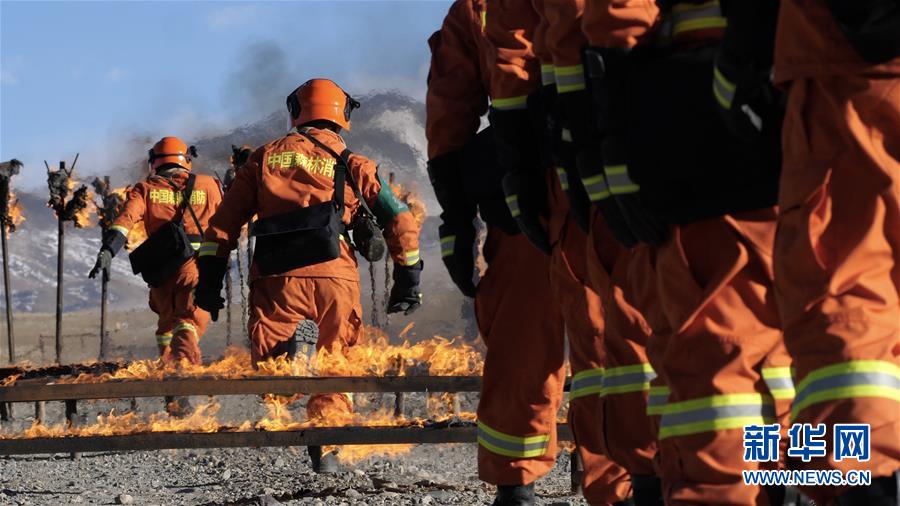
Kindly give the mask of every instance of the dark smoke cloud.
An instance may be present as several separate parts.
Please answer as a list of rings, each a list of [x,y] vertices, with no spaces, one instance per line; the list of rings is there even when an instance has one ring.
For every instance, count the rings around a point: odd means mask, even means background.
[[[225,84],[224,89],[225,100],[228,108],[251,120],[255,120],[265,116],[274,110],[282,103],[291,89],[300,83],[294,83],[294,72],[283,48],[273,41],[256,41],[242,49],[235,62],[236,69]]]

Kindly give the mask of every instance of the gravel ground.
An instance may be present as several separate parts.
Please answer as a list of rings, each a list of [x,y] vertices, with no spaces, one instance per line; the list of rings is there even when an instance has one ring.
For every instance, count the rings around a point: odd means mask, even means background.
[[[422,445],[405,454],[389,458],[373,456],[355,464],[344,466],[341,473],[334,475],[317,475],[312,472],[305,448],[226,449],[84,454],[79,461],[71,461],[67,455],[47,455],[0,457],[0,504],[58,505],[63,504],[214,505],[290,504],[295,505],[480,505],[492,502],[494,489],[478,480],[476,466],[477,445],[472,444],[453,445]],[[585,504],[581,498],[570,494],[569,453],[561,450],[555,470],[536,485],[541,505]],[[267,411],[259,398],[248,396],[218,397],[221,407],[217,418],[224,424],[235,424],[240,420],[260,418]],[[130,402],[80,402],[77,424],[89,424],[100,413],[114,409],[123,413],[130,408]],[[6,431],[17,431],[28,427],[33,419],[33,406],[20,403],[15,405],[15,420],[3,426]],[[373,410],[393,405],[393,395],[357,395],[358,410]],[[414,394],[407,397],[407,415],[423,415],[426,411],[424,394]],[[46,420],[52,424],[63,421],[63,402],[46,403]],[[160,411],[162,400],[149,398],[138,400],[138,410],[145,414]],[[467,394],[460,399],[464,410],[473,409],[477,395]],[[296,419],[303,419],[303,402],[291,406]],[[195,406],[207,399],[194,396],[191,400]]]

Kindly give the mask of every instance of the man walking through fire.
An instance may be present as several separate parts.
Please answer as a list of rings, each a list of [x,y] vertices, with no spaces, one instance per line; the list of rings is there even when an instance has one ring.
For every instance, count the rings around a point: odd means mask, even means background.
[[[355,345],[362,332],[359,274],[354,250],[371,262],[382,258],[385,248],[379,228],[383,228],[388,250],[395,263],[387,312],[412,314],[422,303],[419,281],[423,263],[419,258],[418,227],[412,214],[378,174],[375,162],[348,150],[339,132],[351,129],[350,114],[360,104],[335,83],[326,79],[310,79],[286,97],[292,129],[288,134],[257,149],[238,173],[220,208],[212,219],[200,251],[200,281],[197,291],[198,304],[212,313],[214,321],[224,304],[220,292],[230,250],[235,248],[241,227],[257,214],[251,233],[257,240],[250,275],[250,330],[252,363],[283,355],[292,357],[303,349],[339,353],[341,348]],[[306,408],[310,420],[352,410],[352,398],[346,393],[312,395]],[[336,472],[337,462],[333,452],[323,456],[321,447],[309,447],[315,472]]]
[[[164,137],[149,150],[150,176],[130,189],[123,209],[105,236],[94,267],[88,276],[93,279],[101,271],[109,271],[113,256],[127,243],[128,233],[138,222],[143,222],[149,238],[130,254],[133,270],[141,275],[150,287],[149,306],[158,316],[156,337],[160,355],[165,362],[187,361],[193,364],[201,364],[201,353],[199,342],[209,322],[209,314],[195,305],[193,292],[197,284],[198,273],[195,255],[210,218],[222,200],[222,191],[214,177],[192,173],[192,158],[197,156],[194,146],[189,147],[177,137]]]

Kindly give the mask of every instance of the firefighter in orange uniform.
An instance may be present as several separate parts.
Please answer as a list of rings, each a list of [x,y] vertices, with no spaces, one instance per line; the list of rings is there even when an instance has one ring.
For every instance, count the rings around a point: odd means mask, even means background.
[[[429,175],[443,210],[440,231],[443,260],[452,278],[464,294],[475,297],[476,316],[487,350],[479,409],[479,477],[499,487],[494,505],[535,504],[533,483],[551,470],[555,461],[555,419],[562,399],[565,323],[576,325],[578,342],[573,344],[575,369],[600,367],[596,347],[603,323],[594,318],[600,310],[596,294],[591,308],[586,293],[569,293],[570,285],[551,283],[550,243],[541,220],[540,202],[546,198],[546,167],[538,163],[536,139],[527,111],[528,95],[536,88],[537,66],[531,52],[531,39],[538,17],[529,6],[510,9],[494,3],[460,0],[453,4],[441,28],[429,41],[433,53],[427,99],[427,135],[429,143]],[[591,504],[616,504],[630,494],[626,473],[596,451],[597,427],[590,401],[590,385],[585,384],[584,395],[574,406],[571,419],[585,459],[584,492]],[[483,253],[489,267],[476,287],[473,278],[474,219],[478,213],[489,227]],[[562,280],[575,280],[557,247],[557,268],[553,275]],[[511,171],[522,177],[513,188],[525,191],[504,193],[502,179]],[[492,127],[476,134],[480,116],[487,112],[490,97]],[[503,141],[526,142],[527,152],[507,144],[499,164],[497,148]],[[498,117],[502,126],[522,129],[496,135]],[[565,315],[579,319],[564,322],[561,305],[572,302]],[[529,243],[529,238],[541,244],[544,253]]]
[[[580,163],[586,186],[610,230],[628,247],[638,242],[625,261],[627,275],[621,294],[630,299],[653,331],[646,339],[650,369],[668,389],[668,396],[649,400],[647,405],[660,415],[655,467],[660,474],[666,504],[756,504],[779,501],[784,491],[743,485],[741,471],[769,465],[744,461],[743,426],[785,421],[794,390],[772,294],[771,254],[774,239],[780,117],[767,70],[771,68],[774,19],[771,1],[731,3],[727,23],[718,2],[670,2],[661,12],[653,2],[590,2],[584,25],[592,46],[585,55],[600,140],[597,151]],[[743,94],[720,101],[709,80],[712,74],[731,78],[725,89],[733,91],[737,81]],[[649,285],[658,291],[659,299],[641,302],[640,289]]]
[[[350,128],[350,113],[360,105],[333,82],[326,79],[311,79],[288,96],[287,103],[294,131],[255,150],[238,173],[222,204],[212,219],[200,252],[200,284],[197,290],[198,304],[215,314],[222,306],[221,289],[228,253],[235,247],[242,227],[255,214],[259,216],[252,229],[256,242],[250,276],[251,289],[249,330],[253,363],[281,355],[292,356],[305,348],[311,353],[323,348],[336,353],[356,343],[363,329],[356,250],[374,262],[386,247],[374,231],[375,219],[383,229],[389,251],[395,263],[388,312],[412,312],[422,304],[419,279],[423,264],[419,257],[418,228],[412,215],[379,174],[373,161],[348,151],[339,131]],[[307,406],[308,417],[314,418],[352,410],[352,399],[346,394],[312,395]],[[321,448],[309,448],[316,471],[333,472],[337,466],[333,454],[321,455]],[[347,227],[353,228],[353,245],[347,237]]]
[[[775,281],[787,348],[794,359],[797,389],[792,415],[794,423],[826,424],[828,456],[805,462],[792,458],[790,467],[821,470],[870,469],[873,480],[870,486],[804,489],[821,504],[882,506],[898,504],[898,471],[900,467],[900,199],[900,3],[893,0],[826,1],[822,0],[781,0],[775,56],[775,80],[788,92],[787,109],[783,130],[784,159],[780,183],[778,229],[775,244]],[[871,427],[869,459],[862,462],[857,458],[835,459],[835,424],[866,424]]]
[[[167,233],[168,224],[181,223],[192,247],[184,257],[178,257],[167,265],[145,265],[142,273],[150,285],[150,307],[158,316],[156,338],[160,354],[165,361],[186,360],[194,364],[201,364],[201,352],[199,342],[209,322],[209,314],[195,304],[193,293],[198,281],[198,270],[192,251],[199,248],[205,228],[222,200],[222,191],[217,181],[211,176],[193,174],[190,166],[196,151],[176,137],[164,137],[149,150],[150,177],[130,188],[122,211],[106,234],[95,266],[90,275],[91,279],[102,270],[108,271],[112,257],[127,243],[128,234],[135,224],[143,222],[149,239],[131,254],[141,256],[140,250],[147,250],[149,256],[159,258],[176,253],[172,251],[150,251],[159,236]]]

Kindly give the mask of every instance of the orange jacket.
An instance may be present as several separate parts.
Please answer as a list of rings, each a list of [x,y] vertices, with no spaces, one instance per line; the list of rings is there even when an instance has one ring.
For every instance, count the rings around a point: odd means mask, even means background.
[[[182,191],[186,183],[189,173],[183,170],[178,170],[170,177],[152,175],[144,181],[138,183],[129,190],[124,208],[109,229],[127,237],[129,232],[136,223],[143,222],[148,235],[155,233],[160,227],[174,218],[183,198]],[[207,229],[210,219],[222,201],[222,190],[217,180],[210,176],[197,174],[190,200],[190,206],[203,227]],[[183,219],[185,229],[189,236],[198,236],[197,247],[201,235],[189,211],[185,209]]]
[[[237,175],[222,204],[210,221],[200,255],[213,254],[223,257],[236,247],[241,228],[255,213],[261,219],[278,215],[331,200],[334,192],[334,158],[300,134],[293,132],[257,149]],[[413,265],[419,262],[418,227],[412,214],[404,207],[387,223],[381,223],[390,253],[396,263],[403,265]],[[376,164],[362,155],[354,154],[349,157],[348,177],[355,181],[362,196],[373,210],[390,198],[396,199],[391,189],[383,186],[382,180],[378,177]],[[326,277],[355,280],[359,277],[355,256],[346,241],[341,241],[341,256],[333,260],[292,270],[278,275],[296,277]],[[337,134],[328,130],[309,128],[307,133],[340,154],[346,147],[342,138]],[[345,187],[345,207],[343,221],[349,225],[360,204],[348,183]],[[250,280],[260,277],[255,262],[251,267]]]
[[[582,29],[588,41],[589,45],[602,48],[630,48],[635,46],[656,26],[660,12],[655,0],[585,0],[585,4],[582,22]]]
[[[525,2],[486,2],[482,0],[456,0],[451,7],[440,30],[429,39],[432,56],[426,100],[426,136],[428,140],[428,159],[462,148],[478,130],[480,119],[487,111],[489,97],[494,108],[524,108],[527,96],[539,85],[539,63],[534,56],[531,40],[539,19],[530,4]]]
[[[900,58],[878,65],[869,64],[862,60],[841,31],[823,0],[781,0],[776,40],[775,59],[775,82],[783,82],[801,78],[834,75],[859,74],[864,72],[875,73],[900,74]]]

